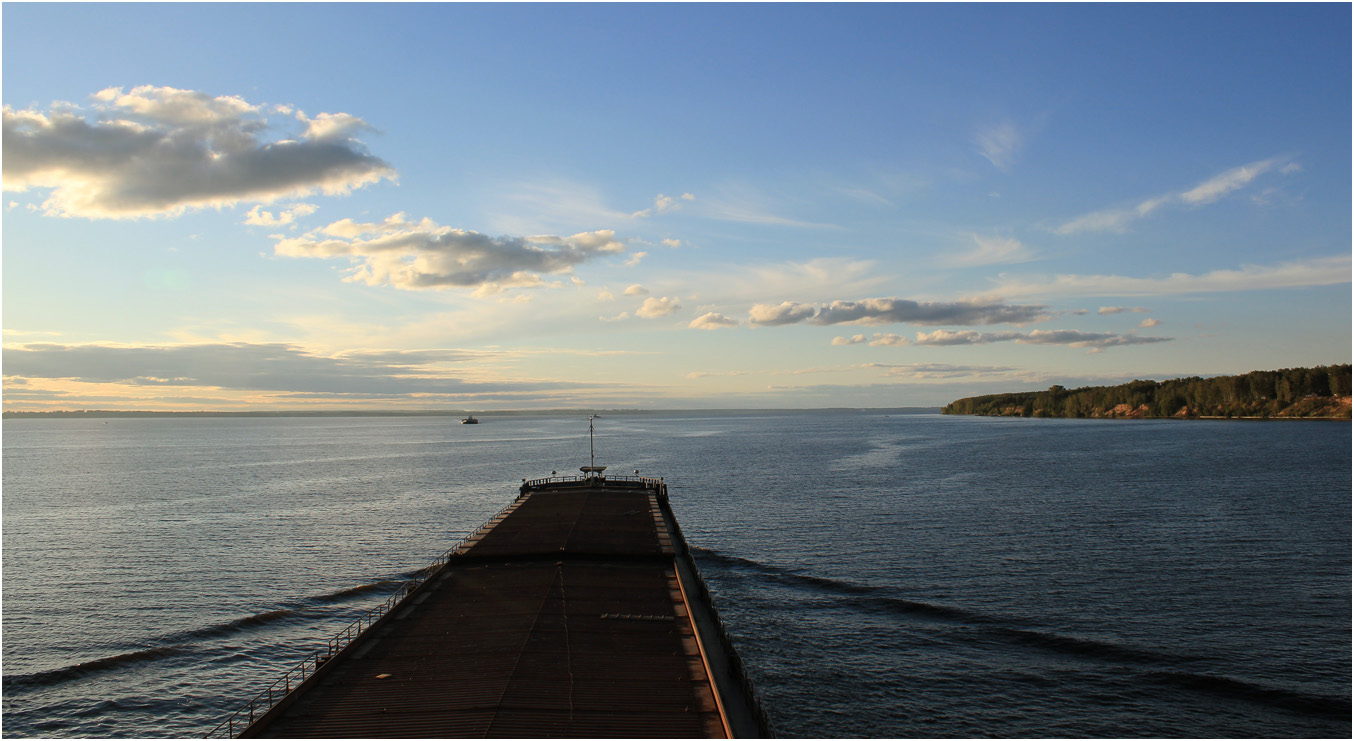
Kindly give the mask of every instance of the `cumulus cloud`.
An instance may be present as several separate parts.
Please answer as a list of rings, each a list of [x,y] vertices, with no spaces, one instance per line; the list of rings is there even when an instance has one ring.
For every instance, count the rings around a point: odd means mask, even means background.
[[[682,240],[673,238],[666,238],[661,240],[661,244],[667,247],[674,248],[674,249],[679,248],[683,245]]]
[[[627,287],[624,292],[624,295],[631,296],[646,296],[650,293],[642,284],[634,284]]]
[[[638,265],[650,253],[643,251],[637,251],[630,256],[625,262],[625,266],[630,267]]]
[[[1343,284],[1351,282],[1351,255],[1338,255],[1268,266],[1244,265],[1238,269],[1224,269],[1198,275],[1178,273],[1163,277],[1146,278],[1111,275],[1058,275],[1051,278],[1006,278],[993,289],[1002,296],[1088,295],[1093,296],[1153,296],[1295,288]]]
[[[139,86],[126,93],[119,87],[96,92],[93,113],[70,105],[55,106],[47,112],[3,106],[3,186],[6,191],[50,190],[42,209],[49,215],[88,218],[129,218],[175,216],[188,209],[228,207],[241,202],[266,203],[318,193],[341,194],[395,176],[394,168],[370,154],[353,133],[368,128],[362,120],[345,113],[321,114],[314,119],[286,117],[285,124],[305,123],[304,130],[291,134],[273,131],[266,108],[233,96],[212,96],[203,92],[165,87]]]
[[[875,333],[873,338],[869,343],[870,346],[903,346],[908,344],[908,340],[904,337],[900,335],[889,333]]]
[[[681,308],[676,299],[668,297],[648,297],[634,314],[639,317],[651,319],[673,314]]]
[[[758,304],[751,307],[750,312],[751,323],[756,326],[774,326],[797,323],[813,316],[816,309],[812,306],[790,301],[785,301],[778,305]]]
[[[1170,341],[1174,338],[1156,337],[1145,337],[1136,335],[1105,333],[1092,333],[1069,330],[1035,330],[1027,333],[1014,331],[983,333],[970,330],[952,331],[942,329],[929,333],[918,333],[915,341],[916,345],[937,346],[979,345],[1000,342],[1014,342],[1018,344],[1051,345],[1066,345],[1071,347],[1101,349],[1109,347],[1158,343]]]
[[[868,340],[864,334],[857,334],[850,337],[838,336],[833,338],[831,344],[835,346],[846,346],[865,343]]]
[[[541,274],[563,273],[588,260],[625,249],[610,230],[579,233],[571,236],[490,237],[476,232],[442,226],[426,218],[413,223],[400,212],[378,223],[359,223],[347,218],[295,238],[279,238],[274,247],[275,254],[288,257],[346,258],[354,264],[344,280],[372,285],[386,285],[405,290],[473,288],[482,293],[492,293],[505,288],[542,285]]]
[[[725,315],[715,312],[709,312],[693,320],[688,326],[693,329],[714,330],[718,329],[738,326],[739,321]]]
[[[1124,232],[1132,222],[1146,217],[1163,207],[1171,205],[1191,207],[1210,204],[1246,186],[1263,174],[1276,170],[1285,175],[1301,171],[1301,167],[1281,156],[1231,169],[1185,190],[1156,196],[1145,200],[1132,207],[1105,210],[1089,213],[1066,222],[1055,229],[1056,233],[1065,235],[1099,231]]]
[[[1160,325],[1162,323],[1160,321],[1154,318],[1147,318],[1142,321],[1138,326],[1142,328],[1150,328],[1155,327]]]

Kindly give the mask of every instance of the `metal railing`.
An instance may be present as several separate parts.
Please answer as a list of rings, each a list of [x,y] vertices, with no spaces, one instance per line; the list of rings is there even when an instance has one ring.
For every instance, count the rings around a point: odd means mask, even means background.
[[[450,548],[440,554],[415,577],[402,583],[383,603],[369,610],[327,641],[326,652],[314,651],[214,728],[204,738],[233,738],[296,689],[331,659],[392,610],[405,598],[452,558],[472,538],[488,529],[502,514],[516,505],[516,500],[503,507],[482,526],[461,538]]]
[[[574,486],[605,485],[614,483],[627,484],[642,484],[641,488],[663,491],[667,488],[662,478],[656,478],[632,475],[614,475],[610,476],[602,475],[589,476],[569,475],[558,475],[529,480],[523,480],[521,491],[525,493],[533,489],[562,486]]]

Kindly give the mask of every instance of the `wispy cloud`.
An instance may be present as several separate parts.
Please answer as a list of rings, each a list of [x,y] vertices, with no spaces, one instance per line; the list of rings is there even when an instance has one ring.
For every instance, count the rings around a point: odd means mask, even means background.
[[[614,233],[608,230],[581,233],[570,236],[491,237],[475,232],[441,226],[427,218],[417,222],[408,221],[403,214],[396,214],[378,223],[360,223],[345,219],[295,238],[280,238],[273,247],[278,256],[320,258],[346,258],[355,263],[345,280],[408,290],[452,288],[473,288],[484,294],[508,288],[541,285],[540,274],[563,273],[588,260],[623,251],[625,246],[614,239]]]
[[[1028,262],[1036,259],[1035,253],[1018,240],[1010,237],[988,236],[969,234],[974,246],[963,252],[942,257],[940,261],[943,265],[955,267],[969,267],[999,264],[1012,264]]]
[[[758,326],[773,326],[805,322],[816,325],[901,323],[927,325],[949,324],[954,325],[1019,324],[1048,320],[1047,307],[1040,305],[1017,305],[963,301],[957,302],[921,302],[896,298],[872,298],[859,301],[836,301],[817,307],[790,301],[776,305],[764,304],[754,305],[750,311],[752,324]]]
[[[979,131],[975,136],[976,151],[994,166],[1003,171],[1008,169],[1016,158],[1023,144],[1023,135],[1012,122],[1004,122]]]
[[[661,193],[655,199],[653,206],[630,214],[632,218],[648,218],[654,215],[667,213],[681,209],[683,200],[688,202],[696,200],[692,193],[684,193],[679,197],[668,196]]]
[[[265,203],[317,193],[340,194],[395,176],[393,167],[368,153],[354,133],[369,128],[360,118],[346,114],[323,114],[308,120],[301,114],[283,115],[287,123],[304,123],[303,131],[269,140],[269,110],[234,96],[212,96],[203,92],[165,87],[140,86],[125,94],[120,87],[96,92],[94,115],[65,103],[48,111],[3,109],[3,183],[6,191],[22,191],[34,188],[51,190],[43,206],[48,215],[97,219],[177,216],[188,209],[226,207],[243,202]]]
[[[1100,231],[1125,232],[1131,223],[1155,213],[1163,207],[1172,205],[1191,207],[1210,204],[1248,185],[1263,174],[1276,170],[1285,175],[1300,171],[1301,167],[1282,156],[1252,163],[1226,171],[1183,191],[1165,194],[1146,199],[1131,207],[1092,212],[1066,222],[1054,229],[1056,233],[1066,235]]]
[[[1005,375],[1018,371],[1018,368],[1007,366],[994,366],[960,365],[928,363],[898,364],[887,364],[871,363],[863,367],[885,370],[891,376],[922,380],[959,378],[994,375]]]
[[[1280,289],[1342,284],[1351,282],[1351,259],[1348,254],[1283,263],[1270,266],[1243,265],[1240,269],[1223,269],[1201,274],[1176,273],[1163,277],[1147,278],[1112,275],[1059,275],[1047,278],[1023,277],[1002,278],[993,289],[1002,296],[1150,296]]]
[[[836,224],[817,223],[785,215],[792,208],[758,189],[743,185],[728,185],[718,189],[713,196],[702,196],[698,208],[693,208],[692,213],[707,218],[723,221],[771,226],[780,226],[802,228],[841,228]]]

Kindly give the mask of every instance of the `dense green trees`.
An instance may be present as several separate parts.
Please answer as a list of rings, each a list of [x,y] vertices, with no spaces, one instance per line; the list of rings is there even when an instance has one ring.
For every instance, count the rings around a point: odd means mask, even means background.
[[[1078,417],[1350,417],[1348,397],[1351,393],[1351,365],[1339,365],[1251,372],[1243,375],[1207,378],[1191,377],[1163,381],[1137,380],[1114,387],[1087,387],[1070,390],[1056,384],[1045,391],[1001,394],[960,399],[943,408],[945,414]]]

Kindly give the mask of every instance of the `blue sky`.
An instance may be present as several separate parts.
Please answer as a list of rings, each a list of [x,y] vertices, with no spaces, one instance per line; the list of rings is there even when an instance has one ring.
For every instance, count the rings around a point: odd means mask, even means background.
[[[2,11],[4,132],[3,298],[5,409],[168,409],[932,406],[972,394],[1350,362],[1351,61],[1349,5],[1203,5],[103,4],[5,4]]]

